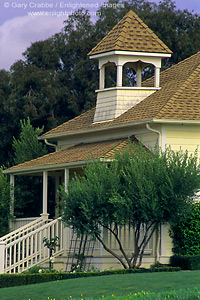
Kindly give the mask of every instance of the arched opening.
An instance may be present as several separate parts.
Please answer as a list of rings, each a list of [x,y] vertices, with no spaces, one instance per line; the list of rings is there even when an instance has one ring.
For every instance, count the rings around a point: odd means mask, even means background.
[[[105,66],[105,88],[116,87],[117,77],[117,68],[115,64],[115,63],[108,62]]]
[[[123,69],[122,86],[128,87],[132,87],[136,86],[137,80],[137,76],[135,68],[135,64],[131,62],[127,62],[129,63],[124,64]]]
[[[142,73],[142,81],[144,81],[149,78],[155,75],[155,66],[152,64],[145,64],[147,65],[143,68]],[[152,84],[152,88],[154,86],[153,82]]]

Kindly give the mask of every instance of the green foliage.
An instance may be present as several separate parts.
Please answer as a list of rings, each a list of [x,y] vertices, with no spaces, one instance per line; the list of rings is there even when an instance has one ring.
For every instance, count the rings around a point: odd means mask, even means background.
[[[20,217],[33,217],[37,216],[41,213],[42,207],[41,208],[42,200],[42,179],[36,176],[32,177],[17,176],[15,182],[15,216]],[[31,124],[29,117],[27,120],[20,120],[21,130],[19,139],[13,138],[13,144],[14,156],[13,160],[15,164],[19,164],[36,158],[45,154],[47,154],[47,148],[43,143],[38,141],[38,136],[43,132],[43,128],[34,128]]]
[[[21,130],[20,137],[18,140],[14,137],[13,140],[14,158],[14,162],[15,164],[19,164],[33,159],[38,157],[48,153],[47,152],[46,146],[42,143],[38,141],[38,136],[43,132],[43,128],[35,128],[31,125],[30,118],[28,118],[26,122],[26,120],[21,120],[20,122],[21,126]]]
[[[200,270],[200,255],[186,256],[188,255],[175,255],[170,258],[170,264],[174,267],[179,267],[183,270]]]
[[[190,214],[186,220],[182,220],[181,222],[176,222],[172,228],[171,235],[173,239],[173,245],[174,243],[173,251],[175,254],[182,255],[200,255],[200,242],[199,244],[200,238],[200,203],[195,203],[192,205],[192,209]]]
[[[64,188],[61,188],[61,195],[64,201],[64,207],[63,220],[67,226],[71,226],[79,235],[84,234],[93,236],[101,242],[105,250],[118,259],[124,268],[137,268],[141,265],[144,251],[153,234],[157,229],[160,224],[167,223],[173,224],[179,220],[186,217],[190,211],[192,199],[200,184],[200,171],[197,165],[197,153],[190,157],[187,152],[177,152],[167,149],[163,152],[157,147],[150,152],[140,144],[130,142],[128,146],[121,152],[115,151],[115,159],[107,163],[100,160],[89,161],[85,170],[85,177],[80,178],[76,175],[69,184],[67,194]],[[119,226],[130,226],[133,230],[135,243],[132,256],[126,253],[120,240],[119,230]],[[115,239],[123,258],[107,245],[102,238],[100,230],[101,227],[106,228],[114,239]]]
[[[10,213],[10,207],[11,203],[10,192],[11,191],[7,176],[3,174],[3,169],[1,166],[0,171],[0,236],[2,236],[9,232],[9,220],[11,216]]]

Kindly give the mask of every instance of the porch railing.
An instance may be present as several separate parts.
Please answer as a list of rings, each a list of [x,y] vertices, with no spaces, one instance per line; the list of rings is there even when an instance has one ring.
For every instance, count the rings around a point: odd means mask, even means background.
[[[43,239],[45,237],[49,239],[58,236],[59,238],[58,245],[53,254],[54,258],[64,252],[63,239],[63,226],[62,222],[60,218],[53,220],[45,220],[41,217],[36,220],[9,234],[5,236],[0,239],[0,273],[19,273],[35,265],[43,263],[49,259],[49,250],[44,246]]]

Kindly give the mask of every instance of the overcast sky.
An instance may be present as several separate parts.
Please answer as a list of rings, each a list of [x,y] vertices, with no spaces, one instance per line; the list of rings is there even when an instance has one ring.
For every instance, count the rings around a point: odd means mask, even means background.
[[[4,69],[9,70],[10,66],[18,60],[22,58],[22,54],[30,44],[36,41],[45,39],[60,31],[63,26],[63,21],[66,20],[67,16],[82,6],[90,10],[92,17],[94,17],[96,11],[104,1],[94,0],[18,0],[0,0],[0,69]],[[184,9],[188,9],[188,11],[200,14],[200,0],[177,0],[175,1],[177,8]],[[159,0],[149,1],[150,2],[154,2],[159,3]]]

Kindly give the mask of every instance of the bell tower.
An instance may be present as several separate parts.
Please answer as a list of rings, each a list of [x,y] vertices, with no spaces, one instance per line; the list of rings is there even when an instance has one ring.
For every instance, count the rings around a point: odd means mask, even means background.
[[[143,22],[133,11],[129,11],[122,20],[117,23],[114,27],[88,54],[91,59],[99,59],[99,89],[96,91],[97,95],[97,101],[95,114],[93,122],[95,123],[109,121],[114,119],[153,93],[160,89],[160,77],[161,59],[163,58],[170,57],[172,52]],[[135,70],[136,74],[136,86],[122,86],[123,68],[125,65]],[[111,64],[116,66],[116,86],[112,87],[105,87],[105,68]],[[154,69],[154,86],[149,87],[142,84],[142,74],[144,67],[149,65],[153,65]]]

